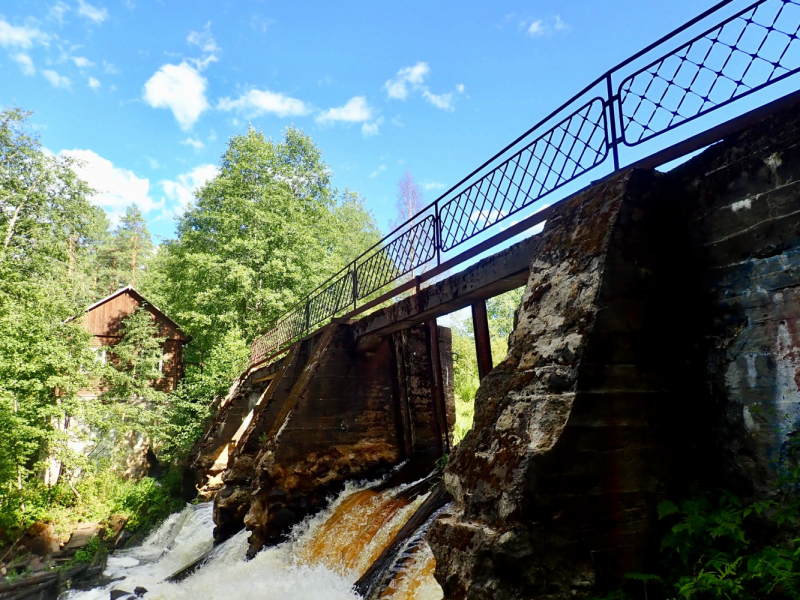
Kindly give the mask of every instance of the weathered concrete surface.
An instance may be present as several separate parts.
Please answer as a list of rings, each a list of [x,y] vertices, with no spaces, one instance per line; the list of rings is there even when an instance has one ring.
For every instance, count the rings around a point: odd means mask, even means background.
[[[653,504],[660,494],[663,449],[660,414],[668,397],[655,360],[658,303],[652,274],[657,257],[648,247],[654,217],[642,208],[652,201],[653,173],[629,172],[567,201],[553,213],[540,237],[507,358],[485,378],[477,394],[474,429],[455,450],[444,480],[456,503],[452,514],[437,520],[428,538],[437,558],[437,575],[449,598],[505,598],[566,597],[592,589],[595,582],[595,562],[605,562],[611,574],[651,551],[646,533],[654,521]]]
[[[434,414],[430,368],[423,328],[412,328],[402,335],[386,336],[367,350],[358,347],[350,324],[334,324],[322,329],[316,336],[295,345],[272,371],[269,386],[257,400],[247,423],[238,430],[223,478],[224,485],[215,498],[215,538],[221,541],[245,525],[251,532],[251,552],[280,539],[289,527],[323,505],[327,497],[341,488],[347,480],[377,476],[409,457],[420,470],[430,469],[438,457],[436,439],[433,432]],[[450,331],[439,327],[440,345],[450,430],[454,420]]]
[[[219,401],[213,418],[207,425],[204,433],[194,446],[187,460],[188,466],[184,474],[184,497],[188,502],[199,494],[208,498],[222,487],[222,474],[227,467],[229,454],[234,449],[238,439],[237,434],[245,422],[252,417],[252,412],[269,385],[269,380],[255,377],[235,381],[227,395]]]
[[[703,365],[701,391],[707,394],[712,435],[697,436],[713,442],[699,447],[703,453],[717,456],[722,485],[759,498],[775,494],[778,474],[793,466],[792,449],[797,448],[800,425],[800,256],[800,107],[795,107],[711,149],[670,174],[676,185],[674,196],[684,201],[685,218],[696,275],[702,290],[696,310],[703,316],[703,335],[698,341],[699,363]]]
[[[706,485],[720,484],[759,496],[772,494],[781,460],[785,465],[798,428],[799,342],[797,332],[800,238],[800,110],[794,109],[714,147],[670,174],[637,171],[624,173],[568,199],[555,209],[538,241],[507,359],[486,376],[477,394],[474,428],[454,453],[444,480],[455,501],[452,511],[435,522],[428,537],[437,559],[436,575],[448,599],[581,598],[617,583],[625,572],[646,572],[658,541],[652,527],[657,503],[667,493],[683,493],[686,478],[703,477]]]

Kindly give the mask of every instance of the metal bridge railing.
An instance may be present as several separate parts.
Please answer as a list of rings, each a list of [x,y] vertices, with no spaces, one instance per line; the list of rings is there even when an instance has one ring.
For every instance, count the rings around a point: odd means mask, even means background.
[[[670,138],[669,132],[686,124],[702,118],[734,102],[770,86],[783,93],[776,84],[800,72],[800,0],[761,0],[744,5],[738,0],[724,0],[605,73],[418,213],[312,292],[253,343],[249,364],[258,364],[337,315],[353,316],[410,288],[409,274],[441,272],[443,255],[599,167],[610,163],[607,172],[614,172],[652,151],[652,140]],[[450,266],[459,262],[458,256],[445,262]],[[646,151],[630,152],[644,146]]]

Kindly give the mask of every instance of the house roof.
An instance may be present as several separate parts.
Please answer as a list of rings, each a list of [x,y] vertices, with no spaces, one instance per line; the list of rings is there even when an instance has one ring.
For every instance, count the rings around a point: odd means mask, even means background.
[[[151,311],[155,313],[164,320],[171,324],[180,334],[184,338],[186,342],[191,341],[192,337],[186,334],[178,324],[157,307],[157,306],[147,299],[131,285],[127,285],[106,297],[93,304],[85,309],[83,313],[88,313],[102,305],[126,293],[130,295],[143,304],[146,303]]]

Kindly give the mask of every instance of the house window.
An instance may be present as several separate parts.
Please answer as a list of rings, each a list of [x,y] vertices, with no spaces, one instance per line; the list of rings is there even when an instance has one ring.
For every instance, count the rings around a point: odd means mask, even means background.
[[[107,349],[104,347],[94,348],[95,356],[95,362],[100,364],[105,365],[107,361]]]

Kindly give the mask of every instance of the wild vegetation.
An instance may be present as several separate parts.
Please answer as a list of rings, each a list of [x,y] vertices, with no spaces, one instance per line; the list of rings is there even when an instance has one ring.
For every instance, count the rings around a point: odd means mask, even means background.
[[[178,220],[176,238],[163,243],[156,252],[141,211],[131,205],[113,228],[104,212],[89,202],[93,191],[75,175],[75,161],[46,152],[31,131],[27,112],[14,108],[0,112],[0,433],[0,545],[9,543],[33,521],[46,521],[66,530],[76,521],[102,521],[115,512],[128,518],[129,528],[145,525],[176,509],[179,475],[169,471],[159,479],[125,480],[118,458],[124,439],[135,434],[150,438],[160,461],[169,465],[184,457],[201,432],[213,400],[228,389],[255,335],[290,305],[379,238],[378,230],[358,194],[332,188],[329,169],[313,141],[300,130],[288,128],[277,143],[253,128],[231,139],[220,163],[219,174],[198,191],[196,200]],[[157,377],[160,339],[148,312],[140,309],[125,320],[123,340],[109,352],[108,362],[99,360],[78,317],[87,306],[130,283],[177,321],[192,338],[186,375],[175,392],[168,394],[150,386]],[[102,381],[101,398],[87,401],[77,393]]]
[[[700,492],[690,498],[676,502],[666,501],[659,505],[659,516],[662,521],[664,532],[661,544],[661,560],[657,574],[628,573],[625,587],[606,595],[604,600],[630,600],[634,598],[667,597],[689,600],[734,599],[750,600],[763,599],[800,598],[800,539],[796,538],[797,525],[800,520],[800,503],[793,494],[778,493],[773,500],[748,503],[729,491],[720,490],[715,492]]]

